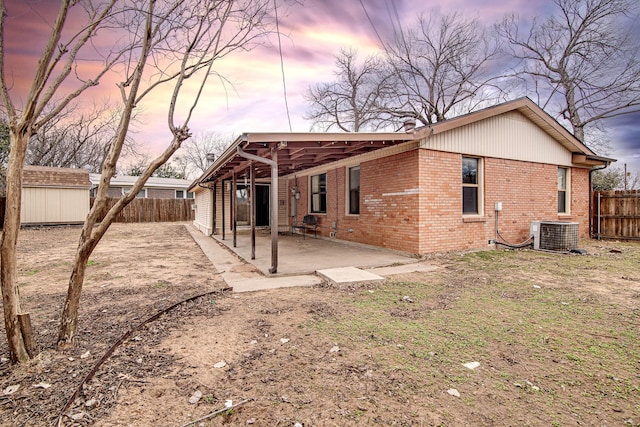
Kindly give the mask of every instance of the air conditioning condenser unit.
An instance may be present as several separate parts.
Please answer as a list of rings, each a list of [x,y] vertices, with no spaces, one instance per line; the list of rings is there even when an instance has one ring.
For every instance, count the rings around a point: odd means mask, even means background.
[[[553,221],[532,221],[530,231],[534,239],[533,243],[536,250],[565,251],[570,251],[577,248],[579,243],[578,223],[573,222]]]

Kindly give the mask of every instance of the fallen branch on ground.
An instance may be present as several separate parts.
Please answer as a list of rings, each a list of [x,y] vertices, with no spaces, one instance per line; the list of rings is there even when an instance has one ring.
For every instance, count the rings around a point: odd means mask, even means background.
[[[128,339],[131,335],[145,325],[157,319],[162,315],[167,313],[177,307],[181,305],[212,294],[222,294],[227,291],[233,291],[231,287],[224,288],[190,297],[160,311],[154,315],[148,318],[136,326],[125,333],[119,340],[115,342],[96,364],[80,383],[74,393],[65,404],[58,418],[57,425],[59,427],[63,426],[62,421],[66,412],[77,398],[81,391],[84,384],[91,380],[103,363],[114,353],[115,349]]]
[[[187,427],[191,426],[196,423],[213,417],[220,414],[245,404],[251,401],[256,400],[252,398],[250,399],[246,399],[234,405],[217,410],[205,416],[195,420],[193,420],[181,426],[182,427]]]

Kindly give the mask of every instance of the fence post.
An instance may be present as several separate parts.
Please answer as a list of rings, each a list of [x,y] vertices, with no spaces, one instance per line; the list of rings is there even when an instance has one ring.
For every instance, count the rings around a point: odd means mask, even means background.
[[[597,214],[597,222],[598,220],[597,229],[597,240],[601,240],[601,210],[600,212],[601,204],[601,194],[602,193],[598,192],[597,209],[598,213]]]

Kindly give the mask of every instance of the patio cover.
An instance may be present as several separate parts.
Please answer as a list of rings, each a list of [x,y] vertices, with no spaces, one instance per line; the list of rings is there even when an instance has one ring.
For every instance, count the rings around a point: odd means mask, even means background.
[[[278,177],[300,172],[306,169],[416,139],[416,135],[412,133],[245,133],[236,139],[231,145],[204,173],[196,182],[202,184],[232,177],[233,173],[237,174],[248,170],[251,160],[241,155],[238,149],[245,153],[269,160],[273,159],[273,155],[277,150]],[[263,178],[271,176],[271,167],[265,163],[260,163],[255,165],[256,178]]]
[[[192,183],[189,190],[198,185],[202,186],[231,178],[235,190],[238,175],[251,176],[251,206],[255,208],[255,179],[271,177],[271,209],[272,265],[269,270],[272,274],[277,272],[277,265],[278,199],[278,177],[293,174],[314,167],[417,139],[417,134],[412,133],[246,133],[237,138],[225,152],[209,166],[202,176]],[[252,212],[252,258],[255,258],[255,216]],[[234,246],[236,241],[235,214],[231,206]]]

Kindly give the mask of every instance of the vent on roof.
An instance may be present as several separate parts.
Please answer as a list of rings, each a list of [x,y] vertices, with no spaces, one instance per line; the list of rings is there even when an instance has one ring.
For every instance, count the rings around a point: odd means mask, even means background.
[[[535,221],[531,223],[531,234],[534,238],[534,249],[540,250],[561,251],[570,251],[577,248],[579,242],[578,223],[557,221]]]

